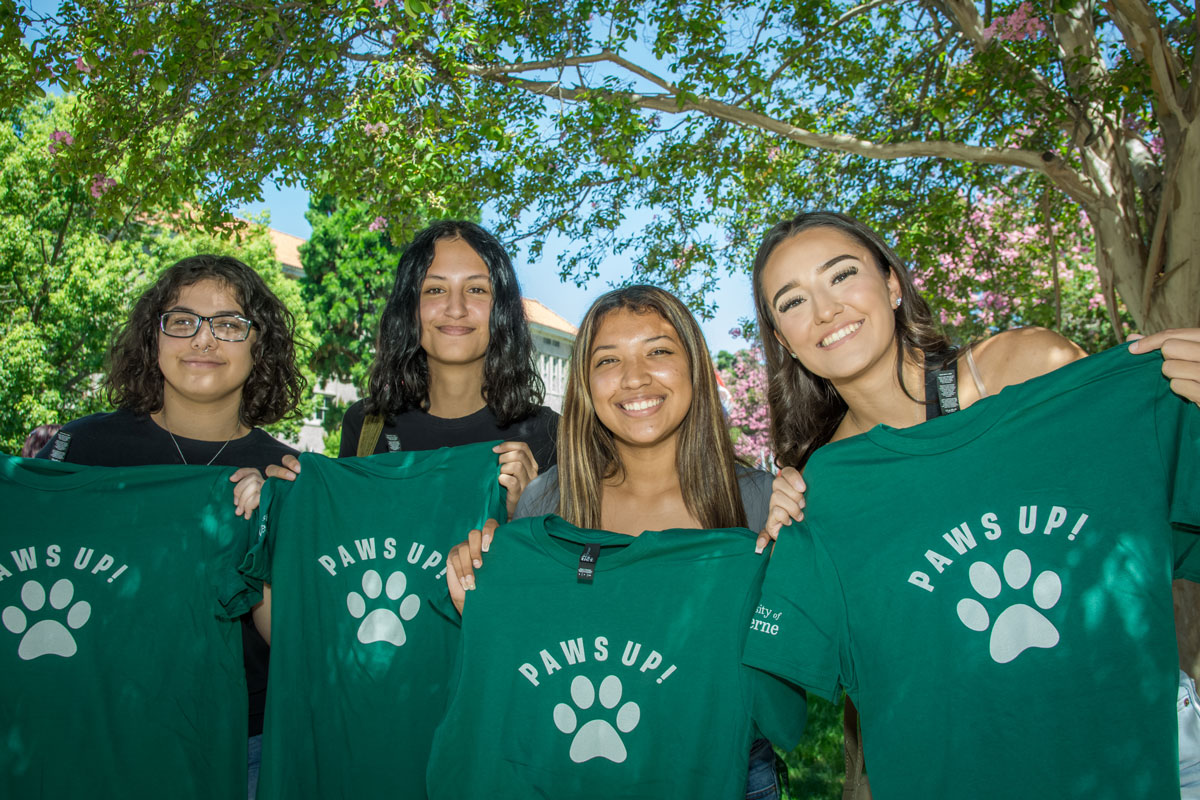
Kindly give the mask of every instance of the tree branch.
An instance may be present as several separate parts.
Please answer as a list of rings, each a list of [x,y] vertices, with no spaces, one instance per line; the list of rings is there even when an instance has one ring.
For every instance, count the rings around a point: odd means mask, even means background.
[[[1104,5],[1123,36],[1130,51],[1144,63],[1150,71],[1151,87],[1155,97],[1161,101],[1167,111],[1181,127],[1186,127],[1187,119],[1182,106],[1178,76],[1183,67],[1177,55],[1166,42],[1154,11],[1141,0],[1105,0]]]
[[[561,69],[574,66],[607,62],[623,68],[647,80],[667,92],[675,93],[679,89],[663,78],[611,51],[604,51],[594,54],[533,62],[510,63],[484,66],[480,65],[468,66],[468,72],[478,77],[487,78],[495,78],[500,76],[552,69]]]
[[[795,49],[795,55],[782,61],[779,65],[766,79],[765,84],[768,88],[790,67],[803,56],[807,47],[812,43],[837,27],[854,18],[875,8],[892,3],[905,2],[909,0],[870,0],[872,1],[849,10],[828,26],[808,36],[804,42]],[[742,105],[756,94],[751,91],[733,101],[733,105]]]
[[[1165,182],[1160,196],[1168,201],[1160,203],[1153,230],[1143,286],[1142,319],[1149,318],[1156,281],[1162,272],[1165,247],[1165,234],[1166,224],[1172,205],[1169,200],[1174,194],[1176,181],[1179,168],[1182,163],[1182,159],[1175,162]]]
[[[935,157],[990,165],[1018,167],[1043,174],[1057,187],[1085,207],[1094,207],[1099,199],[1090,182],[1052,153],[1041,154],[1015,148],[993,148],[948,141],[918,141],[881,143],[839,134],[823,134],[804,129],[762,114],[702,96],[686,98],[674,93],[647,95],[631,92],[563,86],[558,82],[526,80],[508,75],[499,75],[486,68],[467,66],[468,73],[533,94],[579,102],[590,96],[601,96],[611,100],[622,100],[636,107],[674,114],[695,111],[745,127],[768,131],[804,145],[882,160],[921,157]]]
[[[1003,56],[1008,66],[1015,71],[1019,71],[1035,86],[1035,94],[1046,102],[1067,108],[1072,117],[1083,116],[1078,106],[1074,106],[1040,73],[1030,68],[1019,60],[1006,48],[984,36],[982,21],[973,3],[968,0],[926,0],[941,10],[943,14],[977,52],[981,52],[990,46],[996,47]],[[1076,125],[1087,121],[1076,119]]]

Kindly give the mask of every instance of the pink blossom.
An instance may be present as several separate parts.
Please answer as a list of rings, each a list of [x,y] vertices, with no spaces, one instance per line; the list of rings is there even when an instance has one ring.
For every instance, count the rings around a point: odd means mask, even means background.
[[[983,30],[984,41],[989,41],[994,38],[1011,41],[1037,38],[1046,32],[1045,24],[1033,14],[1033,10],[1030,2],[1022,2],[1012,13],[1006,16],[994,16],[992,23]]]
[[[131,57],[135,58],[147,54],[146,50],[139,48],[132,52]]]
[[[103,174],[95,174],[89,191],[93,198],[99,199],[104,194],[116,185],[116,180],[107,177]]]
[[[385,229],[388,224],[388,220],[382,216],[378,216],[368,225],[368,231],[375,232]]]
[[[93,68],[86,62],[82,56],[79,56],[75,62],[75,67],[81,72],[85,74],[90,74]]]
[[[55,130],[50,137],[52,141],[48,144],[48,149],[51,155],[55,155],[58,152],[74,144],[74,138],[70,133],[60,130]]]
[[[382,8],[387,5],[389,0],[374,0],[374,4],[376,8]]]
[[[386,122],[380,122],[378,123],[366,123],[364,126],[364,132],[372,136],[381,136],[389,132],[389,127]]]

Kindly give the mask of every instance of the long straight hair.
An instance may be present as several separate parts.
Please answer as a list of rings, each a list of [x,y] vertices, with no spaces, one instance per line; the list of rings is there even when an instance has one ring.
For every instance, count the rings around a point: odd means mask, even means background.
[[[436,243],[445,240],[464,240],[487,266],[493,300],[489,320],[489,338],[484,360],[483,397],[501,428],[535,414],[544,399],[544,384],[536,369],[533,347],[516,274],[506,250],[494,236],[473,222],[446,220],[433,223],[417,234],[400,256],[393,287],[381,316],[375,356],[370,372],[365,410],[368,414],[394,415],[413,409],[429,409],[429,374],[426,354],[420,343],[421,331],[419,306],[421,286],[434,258]]]
[[[815,450],[830,441],[847,410],[847,405],[829,380],[813,373],[791,355],[775,335],[777,331],[769,301],[762,287],[762,274],[771,255],[780,244],[803,231],[821,227],[834,229],[850,237],[869,251],[885,280],[894,273],[900,285],[902,304],[894,313],[894,336],[897,343],[896,371],[902,389],[913,399],[917,399],[904,383],[903,367],[906,359],[925,364],[927,369],[939,369],[954,359],[954,349],[934,323],[931,309],[918,292],[907,269],[898,256],[876,232],[857,220],[837,212],[819,211],[801,213],[776,225],[765,235],[756,255],[753,271],[753,286],[759,329],[766,359],[771,429],[777,464],[802,469]]]
[[[658,287],[637,285],[614,290],[599,297],[585,315],[574,344],[558,439],[559,514],[574,525],[587,528],[601,528],[602,481],[624,473],[614,436],[598,419],[590,390],[591,352],[603,320],[612,312],[623,309],[639,314],[656,314],[669,323],[677,333],[688,360],[692,391],[692,404],[681,424],[676,453],[676,466],[685,505],[704,528],[745,527],[747,522],[735,471],[735,458],[731,439],[724,420],[710,356],[702,332],[684,303]]]

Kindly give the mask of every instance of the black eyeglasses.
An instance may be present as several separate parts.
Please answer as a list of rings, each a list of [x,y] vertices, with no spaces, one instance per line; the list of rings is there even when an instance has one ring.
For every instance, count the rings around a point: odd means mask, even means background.
[[[168,311],[160,314],[160,329],[165,335],[176,338],[193,338],[200,329],[200,323],[207,320],[213,337],[219,340],[231,342],[240,342],[246,340],[254,324],[252,321],[237,315],[219,315],[210,317],[184,311]]]

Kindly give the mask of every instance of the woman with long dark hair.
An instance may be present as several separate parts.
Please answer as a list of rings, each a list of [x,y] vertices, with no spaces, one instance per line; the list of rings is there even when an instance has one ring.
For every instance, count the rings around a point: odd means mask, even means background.
[[[783,221],[766,233],[756,256],[753,274],[754,296],[766,360],[772,436],[780,471],[774,482],[769,515],[760,542],[775,538],[784,524],[804,517],[805,485],[800,473],[818,447],[866,432],[878,424],[901,430],[967,407],[1005,387],[1035,378],[1085,356],[1084,351],[1057,333],[1037,327],[1006,331],[961,349],[954,348],[934,323],[931,309],[917,291],[907,267],[877,233],[855,219],[834,212],[811,212]],[[1168,331],[1131,346],[1136,353],[1162,346],[1165,360],[1163,369],[1176,392],[1196,402],[1200,397],[1200,331]],[[846,698],[847,797],[868,797],[870,790],[864,772],[857,711]]]
[[[710,355],[698,324],[680,300],[655,286],[632,286],[605,293],[587,311],[574,344],[558,444],[558,464],[531,483],[516,510],[516,518],[556,513],[574,526],[638,536],[645,531],[747,527],[757,531],[764,525],[771,475],[737,463],[722,410]],[[474,587],[474,567],[479,566],[496,528],[490,526],[483,531],[472,531],[469,540],[450,553],[448,579],[454,600],[461,607],[466,589]],[[775,756],[768,740],[758,739],[751,748],[746,797],[777,797]]]
[[[495,448],[501,468],[500,483],[506,488],[509,513],[514,511],[522,491],[538,472],[554,463],[558,415],[542,404],[545,389],[535,367],[533,345],[524,312],[518,280],[507,252],[495,237],[473,222],[448,220],[433,223],[416,235],[401,255],[394,284],[382,315],[366,398],[349,407],[343,420],[339,457],[403,450],[425,450],[495,440],[505,440]],[[289,470],[271,469],[268,475],[292,478]],[[299,464],[289,459],[284,465],[295,471]]]
[[[230,256],[196,255],[177,262],[140,296],[110,350],[104,388],[115,411],[91,415],[66,424],[37,456],[82,465],[117,467],[170,464],[235,466],[241,468],[231,476],[238,513],[248,516],[257,503],[262,471],[297,453],[260,429],[294,413],[306,387],[295,360],[294,317],[253,269]],[[249,694],[250,797],[254,795],[263,722],[269,650],[248,617],[243,619],[243,647]]]

